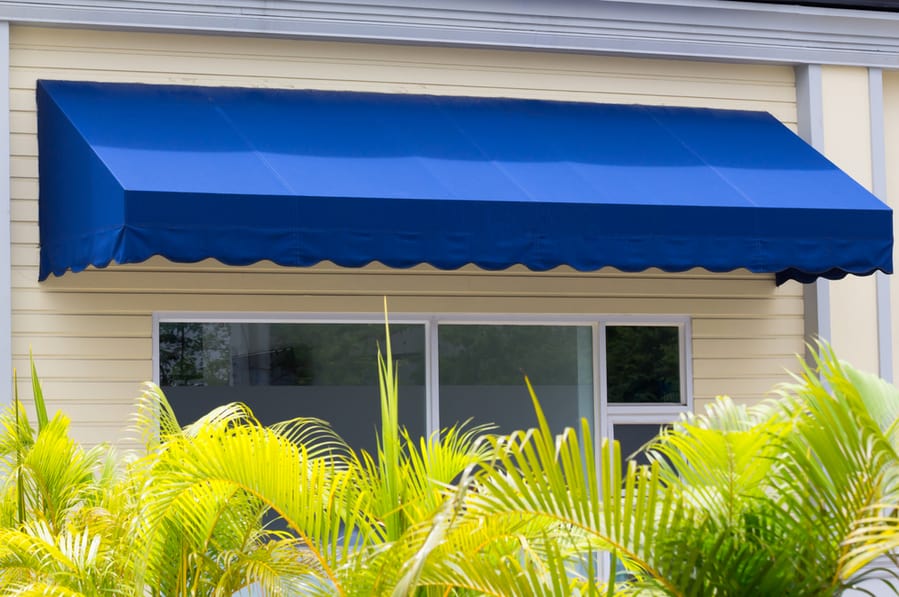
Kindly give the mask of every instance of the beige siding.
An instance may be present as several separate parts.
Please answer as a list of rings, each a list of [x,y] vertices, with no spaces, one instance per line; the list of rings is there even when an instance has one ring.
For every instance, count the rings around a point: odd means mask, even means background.
[[[13,27],[11,38],[13,311],[14,357],[21,370],[32,345],[50,401],[70,411],[80,438],[90,441],[114,440],[126,422],[141,381],[152,377],[152,313],[170,311],[267,312],[379,312],[385,294],[394,312],[670,314],[691,316],[695,400],[699,405],[727,391],[741,400],[757,400],[795,364],[795,354],[803,351],[801,288],[792,283],[776,289],[772,277],[738,272],[718,276],[701,271],[673,275],[652,271],[633,276],[612,271],[581,274],[562,269],[539,275],[518,268],[493,274],[470,268],[445,274],[424,266],[400,273],[378,266],[349,271],[325,264],[310,269],[287,269],[264,264],[238,269],[210,262],[185,267],[154,258],[142,265],[70,274],[37,284],[37,170],[34,103],[35,80],[47,78],[217,85],[262,86],[525,97],[767,110],[794,128],[796,117],[793,71],[787,67],[667,61],[535,53],[150,34]]]

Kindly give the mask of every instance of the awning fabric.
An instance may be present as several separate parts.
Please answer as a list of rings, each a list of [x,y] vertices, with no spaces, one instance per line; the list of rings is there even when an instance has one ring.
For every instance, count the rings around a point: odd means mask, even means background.
[[[243,265],[267,259],[286,266],[307,266],[326,260],[351,268],[376,261],[398,269],[425,263],[445,270],[472,264],[494,271],[520,263],[537,272],[565,264],[583,272],[609,266],[633,273],[653,267],[676,272],[700,266],[716,273],[741,268],[802,281],[892,270],[892,218],[890,209],[767,113],[509,99],[338,92],[40,81],[37,89],[39,142],[41,277],[112,263],[136,263],[158,254],[178,263],[214,258],[226,264]]]

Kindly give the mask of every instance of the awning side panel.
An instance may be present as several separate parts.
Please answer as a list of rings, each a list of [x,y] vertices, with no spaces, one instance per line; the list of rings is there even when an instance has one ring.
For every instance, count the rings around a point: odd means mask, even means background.
[[[40,239],[40,280],[45,279],[49,274],[62,275],[66,270],[79,271],[89,266],[103,267],[114,261],[126,258],[122,241],[126,222],[124,194],[122,187],[66,114],[48,93],[39,85],[37,97],[40,196],[39,205]]]

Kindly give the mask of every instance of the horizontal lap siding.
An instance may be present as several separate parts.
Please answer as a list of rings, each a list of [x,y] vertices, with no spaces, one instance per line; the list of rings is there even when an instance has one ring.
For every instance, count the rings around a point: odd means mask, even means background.
[[[539,53],[451,49],[336,43],[13,27],[11,35],[11,93],[13,313],[13,348],[16,367],[23,371],[32,346],[50,403],[65,408],[74,421],[77,436],[89,442],[120,439],[142,381],[152,377],[152,312],[165,311],[278,312],[379,312],[383,295],[389,295],[392,311],[553,314],[683,314],[692,316],[694,391],[697,406],[726,391],[740,400],[757,400],[795,364],[795,354],[803,351],[801,287],[792,283],[776,289],[771,277],[738,272],[717,276],[701,270],[674,275],[651,271],[634,276],[611,271],[582,274],[563,269],[538,275],[519,268],[495,274],[469,268],[456,272],[439,272],[426,266],[398,272],[377,265],[354,271],[325,264],[309,269],[286,269],[263,263],[245,268],[226,267],[214,262],[178,266],[157,258],[141,265],[70,274],[38,284],[37,171],[34,83],[40,78],[187,84],[366,90],[391,92],[498,96],[767,110],[795,129],[796,114],[793,72],[789,67],[701,63]]]

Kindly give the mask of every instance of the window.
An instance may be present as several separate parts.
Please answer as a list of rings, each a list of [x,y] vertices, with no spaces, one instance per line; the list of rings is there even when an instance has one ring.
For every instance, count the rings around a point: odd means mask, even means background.
[[[536,422],[522,375],[529,376],[555,433],[586,418],[595,431],[621,440],[623,456],[630,455],[665,425],[690,408],[688,355],[689,321],[685,318],[547,320],[542,318],[491,321],[459,316],[436,316],[424,319],[394,317],[390,327],[394,358],[399,361],[400,420],[415,436],[462,421],[494,424],[500,433],[533,426]],[[235,319],[222,316],[191,316],[157,315],[157,378],[182,423],[190,422],[217,405],[233,401],[246,402],[264,424],[300,415],[325,419],[354,447],[373,451],[379,420],[376,347],[384,344],[384,326],[376,319]]]
[[[690,362],[686,354],[686,342],[679,336],[684,330],[669,325],[626,323],[610,323],[604,325],[605,371],[604,425],[601,434],[618,440],[623,461],[629,458],[656,435],[662,427],[673,421],[689,402],[688,385]],[[646,458],[638,457],[637,462],[646,463]]]

